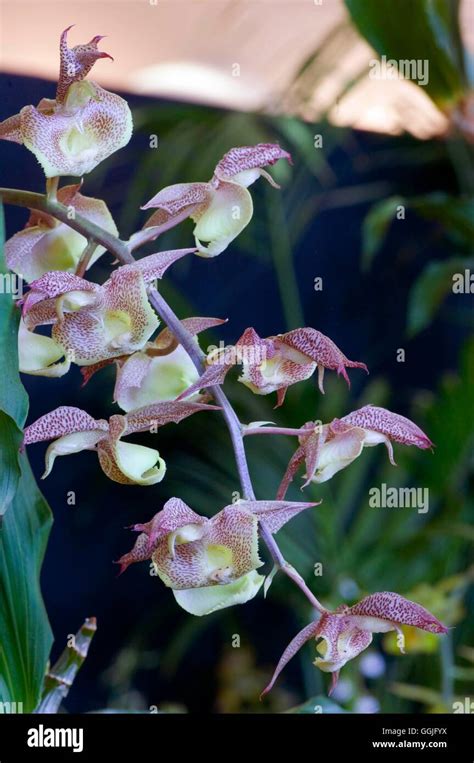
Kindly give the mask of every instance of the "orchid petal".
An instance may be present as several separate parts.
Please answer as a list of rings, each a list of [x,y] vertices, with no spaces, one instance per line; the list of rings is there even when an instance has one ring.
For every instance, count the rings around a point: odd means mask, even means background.
[[[349,613],[360,628],[369,628],[374,632],[378,632],[377,621],[383,620],[391,624],[393,629],[394,625],[410,625],[432,633],[446,633],[448,629],[433,615],[426,609],[420,605],[392,592],[379,592],[366,597],[349,609]]]
[[[104,433],[108,433],[108,426],[105,420],[96,420],[84,411],[78,408],[69,406],[61,406],[44,415],[25,428],[24,433],[24,444],[26,445],[56,438],[70,433],[92,431],[99,430]]]
[[[171,423],[178,423],[185,418],[195,413],[202,411],[210,411],[221,410],[217,406],[205,404],[205,400],[209,398],[203,395],[199,400],[187,401],[176,401],[157,403],[146,406],[129,412],[125,418],[126,422],[126,434],[147,431]]]
[[[96,44],[102,39],[102,36],[96,36],[88,43],[69,48],[67,44],[67,35],[73,24],[62,32],[60,39],[60,71],[57,89],[56,98],[58,102],[63,101],[71,84],[83,80],[90,71],[97,60],[101,58],[109,58],[113,60],[109,54],[99,51]]]
[[[98,443],[98,456],[102,468],[109,478],[122,484],[137,484],[148,486],[160,482],[164,477],[166,470],[166,465],[164,461],[156,450],[140,445],[122,442],[121,437],[126,433],[127,423],[124,416],[114,415],[109,421],[109,438]]]
[[[64,350],[49,337],[30,332],[26,327],[23,321],[20,321],[18,340],[18,346],[19,368],[20,372],[32,375],[39,375],[49,377],[58,377],[62,376],[68,372],[71,363],[70,359],[66,357],[62,362],[57,362],[64,357]]]
[[[231,242],[235,239],[251,220],[253,212],[253,203],[249,192],[243,186],[230,182],[222,182],[217,189],[212,189],[210,199],[205,208],[200,207],[190,215],[196,223],[194,230],[194,235],[199,255],[203,257],[213,257],[223,252]]]
[[[360,428],[354,427],[344,433],[338,434],[332,439],[325,442],[320,449],[316,469],[311,481],[318,484],[329,480],[339,471],[345,468],[357,458],[361,453],[364,446],[365,432]]]
[[[299,352],[311,359],[320,367],[326,368],[332,370],[336,370],[339,375],[341,373],[350,387],[350,383],[345,368],[359,368],[363,369],[368,373],[367,367],[364,363],[351,361],[347,358],[332,340],[320,332],[312,328],[301,328],[276,337],[275,340],[277,344],[282,344]]]
[[[227,607],[245,603],[255,597],[266,578],[255,571],[251,571],[237,580],[224,585],[196,588],[185,590],[172,590],[177,603],[186,611],[196,616],[203,616]]]
[[[424,449],[432,448],[433,444],[424,432],[413,422],[407,418],[381,407],[371,405],[367,405],[362,408],[352,412],[343,418],[342,421],[352,426],[356,426],[360,427],[387,435],[390,439],[396,442],[407,445],[414,445],[419,448]]]
[[[273,534],[277,532],[289,521],[303,510],[319,505],[320,502],[295,502],[279,500],[271,501],[247,501],[243,500],[238,503],[233,505],[255,514],[259,520],[263,520],[268,530]]]
[[[199,378],[199,374],[189,356],[182,346],[178,346],[172,353],[163,356],[151,357],[144,352],[135,353],[129,357],[117,371],[117,377],[114,392],[114,399],[125,412],[156,402],[172,401],[184,392]]]
[[[261,697],[267,694],[273,687],[279,675],[288,663],[309,639],[315,637],[318,629],[318,622],[312,622],[300,631],[291,641],[284,651],[280,659],[269,683],[262,692]]]
[[[291,158],[290,154],[282,149],[277,144],[261,143],[254,146],[246,146],[233,148],[224,155],[217,165],[214,172],[215,177],[221,181],[231,180],[246,187],[252,183],[262,174],[268,175],[262,172],[262,168],[268,165],[272,165],[280,159],[287,159],[291,165]]]
[[[48,178],[66,175],[81,176],[91,171],[102,161],[129,142],[133,128],[131,112],[125,100],[91,82],[75,82],[69,87],[64,104],[58,104],[49,112],[44,112],[33,106],[25,106],[20,113],[22,142],[36,157]]]
[[[62,456],[80,452],[84,450],[95,450],[97,443],[105,437],[104,432],[100,430],[74,432],[63,436],[56,440],[47,448],[45,456],[45,463],[46,467],[42,479],[46,478],[50,473],[53,467],[54,462],[57,456]]]

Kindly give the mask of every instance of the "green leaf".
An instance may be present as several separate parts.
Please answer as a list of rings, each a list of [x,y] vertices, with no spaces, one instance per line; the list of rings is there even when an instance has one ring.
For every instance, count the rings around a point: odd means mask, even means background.
[[[36,706],[41,692],[47,662],[52,642],[52,635],[43,602],[39,582],[40,569],[52,521],[50,510],[38,489],[26,457],[21,455],[21,476],[16,494],[4,519],[0,534],[0,702],[23,702],[23,712],[32,712]]]
[[[72,642],[68,644],[53,667],[47,672],[44,683],[44,688],[41,700],[36,710],[37,713],[57,713],[63,700],[67,695],[76,676],[87,656],[91,642],[95,634],[97,627],[95,618],[87,618],[82,626],[75,636]]]
[[[47,661],[52,641],[52,636],[42,599],[39,583],[40,569],[52,520],[51,512],[38,489],[25,454],[19,454],[28,401],[18,373],[17,344],[18,311],[11,296],[11,289],[4,288],[0,296],[0,344],[3,350],[2,371],[0,378],[0,519],[4,519],[0,527],[0,702],[23,703],[16,711],[30,712],[36,707],[40,694]],[[4,286],[11,285],[0,246],[0,271]],[[3,213],[0,206],[0,243],[3,242]]]
[[[432,262],[424,269],[412,288],[409,299],[407,318],[407,329],[410,336],[415,335],[429,325],[438,309],[444,300],[452,290],[454,273],[464,273],[465,268],[473,266],[474,262],[461,257],[457,257],[442,261]]]
[[[4,227],[3,208],[0,203],[0,283],[2,287],[0,295],[0,345],[4,350],[0,380],[0,522],[15,493],[20,475],[19,458],[18,453],[22,438],[22,428],[26,417],[28,401],[26,393],[19,380],[18,368],[17,341],[19,311],[12,296],[12,286],[16,277],[9,274],[4,259],[3,251]]]
[[[396,61],[415,60],[429,60],[428,82],[422,88],[436,104],[443,108],[450,107],[461,98],[465,90],[464,60],[458,18],[458,2],[446,2],[446,0],[397,0],[397,4],[391,0],[344,0],[354,23],[359,31],[379,55]]]
[[[397,212],[397,208],[406,204],[406,202],[401,196],[392,196],[373,206],[367,215],[364,220],[362,232],[363,241],[362,268],[365,270],[369,267],[377,251],[380,247],[388,231],[389,227]]]

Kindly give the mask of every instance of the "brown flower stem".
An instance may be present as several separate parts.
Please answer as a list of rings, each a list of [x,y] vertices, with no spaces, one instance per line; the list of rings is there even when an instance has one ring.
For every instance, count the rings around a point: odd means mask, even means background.
[[[60,203],[49,199],[44,195],[23,190],[0,188],[0,197],[5,203],[41,211],[54,217],[83,235],[88,240],[92,239],[112,253],[122,264],[130,264],[134,262],[134,258],[130,253],[125,243],[112,234],[107,232],[94,223],[88,220],[76,212],[72,217],[70,208]]]
[[[97,242],[91,239],[87,244],[82,253],[77,265],[76,269],[75,274],[80,277],[84,277],[84,276],[92,258],[97,248]]]
[[[78,214],[70,220],[67,207],[40,194],[21,190],[0,188],[0,197],[6,203],[38,210],[49,214],[83,235],[89,242],[93,241],[103,246],[122,264],[130,264],[136,261],[126,243]],[[242,426],[230,402],[220,386],[210,387],[211,393],[221,408],[230,434],[243,495],[246,500],[256,500],[248,467],[243,440]],[[150,289],[149,298],[152,305],[186,351],[200,374],[203,372],[205,355],[163,297],[156,289]],[[276,567],[289,577],[301,590],[314,608],[322,613],[327,611],[313,594],[299,574],[284,558],[272,534],[266,526],[264,521],[259,521],[260,534],[267,547]]]

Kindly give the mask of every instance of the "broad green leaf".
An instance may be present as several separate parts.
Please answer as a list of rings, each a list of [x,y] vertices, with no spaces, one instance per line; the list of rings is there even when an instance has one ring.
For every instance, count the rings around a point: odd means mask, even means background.
[[[87,618],[73,640],[69,641],[56,663],[48,670],[44,682],[44,688],[41,700],[35,713],[57,713],[63,700],[67,695],[76,676],[86,658],[97,627],[95,618]]]
[[[461,98],[465,90],[465,78],[463,68],[463,56],[458,18],[458,3],[444,0],[399,0],[395,3],[391,0],[344,0],[354,23],[359,31],[379,55],[395,61],[418,60],[429,61],[428,82],[421,88],[442,108],[450,108]]]
[[[23,712],[32,712],[36,706],[41,693],[46,666],[52,642],[52,636],[41,594],[39,582],[40,570],[52,521],[51,513],[36,484],[25,454],[20,457],[21,475],[17,491],[4,518],[0,534],[0,702],[23,702]]]
[[[425,268],[415,283],[410,293],[407,317],[407,330],[411,337],[428,326],[432,320],[437,310],[449,293],[452,293],[453,281],[453,275],[457,273],[464,273],[465,268],[473,266],[474,262],[461,257],[457,257],[442,261],[432,262]]]
[[[2,361],[2,371],[0,378],[0,521],[12,500],[15,493],[20,475],[18,453],[22,437],[21,430],[26,417],[28,400],[26,393],[19,380],[17,352],[17,337],[19,312],[12,294],[18,284],[16,276],[10,274],[6,267],[3,254],[4,227],[3,220],[3,209],[0,203],[0,346],[4,351]]]
[[[40,569],[52,520],[51,512],[38,489],[25,454],[19,454],[28,400],[18,374],[17,345],[18,311],[12,299],[12,285],[6,270],[1,245],[0,270],[5,287],[0,295],[0,345],[2,349],[2,370],[0,381],[0,520],[4,514],[0,530],[0,702],[17,703],[16,711],[30,712],[36,707],[40,694],[47,661],[52,641],[52,635],[43,603],[39,583]],[[0,226],[3,232],[3,214],[0,208]],[[4,234],[0,231],[0,243]]]

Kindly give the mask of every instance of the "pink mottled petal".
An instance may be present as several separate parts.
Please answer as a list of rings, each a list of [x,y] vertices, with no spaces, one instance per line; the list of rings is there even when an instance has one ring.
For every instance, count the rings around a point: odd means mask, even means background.
[[[256,515],[259,520],[263,520],[271,533],[276,533],[290,520],[304,510],[318,505],[322,502],[294,502],[281,500],[269,501],[262,500],[260,501],[241,501],[235,505]]]
[[[24,145],[33,152],[48,177],[68,175],[81,176],[93,170],[98,164],[117,150],[127,144],[132,134],[132,119],[130,110],[125,100],[101,88],[93,82],[74,82],[69,88],[63,104],[57,104],[52,112],[45,112],[33,106],[26,106],[20,111],[21,131]]]
[[[84,411],[75,407],[65,406],[61,406],[46,414],[25,428],[24,433],[24,444],[26,445],[56,438],[70,433],[99,430],[104,432],[108,432],[108,423],[104,420],[96,420]]]
[[[145,533],[141,533],[137,538],[135,543],[131,551],[121,556],[115,563],[120,565],[119,575],[123,573],[131,564],[143,561],[151,558],[152,551],[150,551],[150,546],[148,537]]]
[[[109,58],[113,60],[112,56],[104,52],[99,51],[97,47],[98,42],[104,37],[96,36],[88,43],[69,48],[67,42],[67,35],[69,31],[74,25],[71,25],[62,32],[60,39],[60,70],[56,96],[58,103],[62,102],[65,98],[69,87],[72,83],[83,80],[90,71],[97,60],[101,58]]]
[[[433,444],[424,432],[413,422],[407,418],[381,407],[371,405],[367,405],[362,408],[355,411],[342,418],[342,421],[353,426],[357,426],[385,434],[392,440],[398,443],[409,445],[414,445],[419,448],[426,449],[433,447]]]
[[[201,402],[194,401],[190,402],[186,401],[172,401],[170,402],[157,403],[129,412],[125,417],[127,422],[126,433],[142,432],[171,423],[178,423],[192,414],[202,411],[216,411],[221,409],[217,406],[211,405]]]
[[[21,114],[16,114],[6,119],[0,123],[0,139],[6,140],[22,144],[23,140],[21,132]]]
[[[367,596],[349,610],[350,616],[355,615],[359,617],[378,618],[397,624],[414,626],[423,630],[435,633],[446,633],[448,629],[433,615],[426,609],[420,605],[392,592],[381,592]]]
[[[246,186],[250,184],[259,177],[262,168],[268,165],[272,165],[280,159],[286,159],[291,163],[291,157],[289,153],[280,148],[277,144],[265,143],[261,143],[253,146],[245,146],[233,148],[227,152],[217,165],[214,172],[215,177],[220,181],[232,180]]]
[[[338,374],[342,374],[349,385],[349,381],[345,368],[361,368],[368,372],[367,367],[364,363],[351,361],[347,358],[331,339],[315,329],[309,328],[301,328],[279,336],[278,340],[285,345],[307,356],[320,366],[332,370],[336,370]]]
[[[199,515],[195,512],[179,498],[170,498],[165,504],[162,510],[155,515],[149,522],[142,524],[137,524],[133,526],[134,530],[145,534],[148,539],[149,546],[154,549],[160,540],[181,527],[191,524],[203,525],[207,524],[208,519]]]
[[[228,568],[225,566],[216,570],[212,574],[212,582],[223,583],[230,582],[258,568],[263,564],[258,555],[258,519],[255,514],[247,510],[240,504],[235,504],[226,507],[211,519],[207,539],[207,543],[212,546],[222,546],[231,550],[232,556]]]
[[[276,496],[277,500],[283,500],[294,477],[300,466],[304,461],[305,457],[305,453],[304,449],[301,445],[295,452],[290,460],[287,468],[280,484]]]
[[[138,260],[133,264],[122,266],[112,273],[111,280],[120,278],[123,273],[132,270],[137,270],[142,274],[143,278],[146,283],[162,278],[169,267],[187,254],[191,254],[197,252],[196,248],[181,249],[159,252],[148,256]]]
[[[318,622],[312,622],[300,631],[291,641],[284,651],[279,661],[271,679],[270,683],[266,686],[261,695],[261,698],[271,691],[279,675],[288,663],[309,639],[316,637],[318,630]]]
[[[140,208],[146,210],[152,208],[156,208],[161,210],[169,216],[173,216],[185,210],[189,210],[189,215],[193,211],[191,209],[208,202],[210,192],[208,183],[183,183],[166,187],[159,192]],[[146,227],[150,226],[148,221]]]

